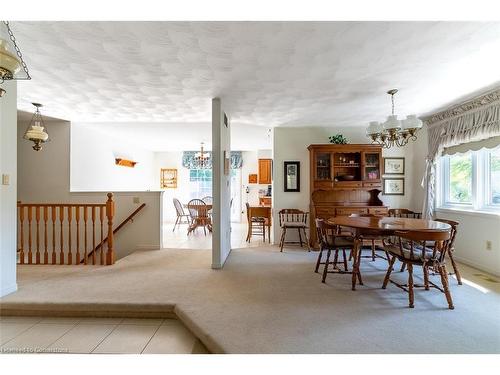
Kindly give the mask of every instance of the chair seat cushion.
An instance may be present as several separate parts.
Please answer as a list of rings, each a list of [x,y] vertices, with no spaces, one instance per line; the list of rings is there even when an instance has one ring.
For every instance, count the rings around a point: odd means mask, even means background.
[[[303,222],[293,222],[289,221],[291,222],[284,222],[282,225],[283,228],[306,228],[306,224]]]

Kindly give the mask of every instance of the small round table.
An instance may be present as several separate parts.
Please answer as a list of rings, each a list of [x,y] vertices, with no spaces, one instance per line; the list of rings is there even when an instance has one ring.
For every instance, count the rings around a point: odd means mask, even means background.
[[[338,216],[327,220],[327,224],[337,225],[354,229],[355,237],[353,253],[352,291],[356,289],[356,280],[358,277],[360,285],[363,285],[359,268],[361,257],[358,255],[363,235],[371,235],[388,236],[392,235],[397,231],[450,231],[452,227],[448,224],[432,220],[405,218],[372,216],[374,217],[360,217]]]

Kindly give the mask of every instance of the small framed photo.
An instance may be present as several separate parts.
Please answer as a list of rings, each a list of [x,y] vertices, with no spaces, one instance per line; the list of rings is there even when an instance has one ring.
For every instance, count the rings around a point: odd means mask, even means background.
[[[284,161],[284,192],[300,192],[300,161]]]
[[[404,182],[404,178],[384,178],[383,181],[383,195],[404,195],[404,189],[405,187]]]
[[[386,157],[388,158],[384,158],[384,174],[403,175],[404,175],[405,167],[405,158],[403,157]]]

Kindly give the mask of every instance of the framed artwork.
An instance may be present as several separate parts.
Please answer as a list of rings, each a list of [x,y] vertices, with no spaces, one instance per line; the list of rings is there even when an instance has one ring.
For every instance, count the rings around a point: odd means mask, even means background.
[[[386,157],[388,158],[384,158],[384,174],[403,175],[404,175],[405,167],[405,158],[403,157]]]
[[[166,169],[162,168],[160,172],[160,188],[164,189],[173,188],[177,188],[177,169]]]
[[[284,192],[300,192],[300,161],[284,161]]]
[[[383,194],[386,195],[404,195],[404,178],[384,178],[383,181]]]

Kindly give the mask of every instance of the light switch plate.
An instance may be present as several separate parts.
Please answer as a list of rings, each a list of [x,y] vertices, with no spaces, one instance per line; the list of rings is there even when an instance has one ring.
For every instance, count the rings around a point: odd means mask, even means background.
[[[2,185],[10,185],[10,175],[8,174],[2,174]]]

